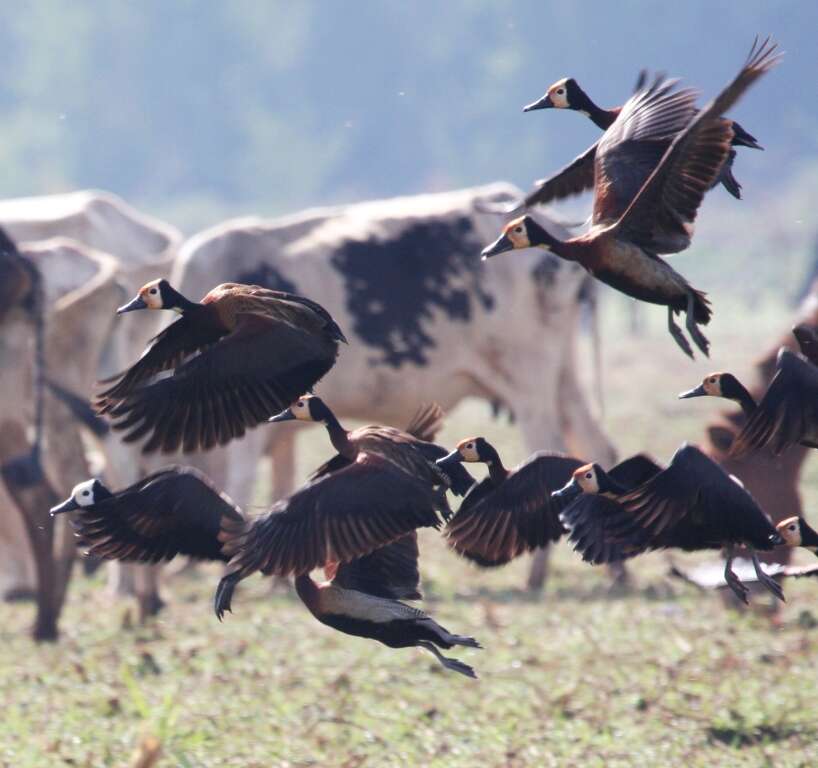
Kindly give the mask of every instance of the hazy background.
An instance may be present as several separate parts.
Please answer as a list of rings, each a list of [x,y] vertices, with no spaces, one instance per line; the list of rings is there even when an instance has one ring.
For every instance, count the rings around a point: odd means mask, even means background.
[[[737,204],[720,189],[707,200],[694,253],[719,253],[718,264],[679,262],[708,288],[736,286],[724,263],[748,270],[739,288],[751,298],[759,286],[795,291],[816,233],[813,201],[818,195],[818,4],[809,0],[785,2],[591,2],[450,0],[445,3],[399,2],[264,2],[260,0],[90,3],[33,0],[8,12],[0,29],[0,196],[17,196],[91,187],[109,189],[190,232],[238,213],[274,214],[314,205],[444,189],[507,178],[525,188],[578,154],[599,134],[580,114],[520,112],[558,78],[572,74],[602,106],[622,103],[643,66],[682,77],[709,98],[737,72],[756,33],[773,34],[787,52],[785,63],[751,91],[733,113],[766,147],[766,152],[740,151],[735,173],[745,187],[745,203]],[[566,208],[566,215],[584,217],[588,204]]]

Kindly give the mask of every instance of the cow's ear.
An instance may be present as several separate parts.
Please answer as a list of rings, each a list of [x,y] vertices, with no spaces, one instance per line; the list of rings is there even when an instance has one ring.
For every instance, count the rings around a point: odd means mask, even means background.
[[[706,428],[708,437],[713,446],[722,452],[727,453],[731,448],[736,434],[735,430],[725,425],[717,424],[719,425],[711,425]]]

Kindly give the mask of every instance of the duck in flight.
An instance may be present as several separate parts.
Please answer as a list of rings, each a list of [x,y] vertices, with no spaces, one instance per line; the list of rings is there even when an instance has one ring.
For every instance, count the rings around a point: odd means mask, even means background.
[[[677,90],[673,81],[659,80],[633,96],[624,106],[618,118],[601,138],[595,157],[595,195],[591,230],[568,240],[557,239],[527,215],[509,222],[500,237],[481,252],[484,259],[515,249],[541,247],[566,260],[578,262],[597,279],[634,298],[668,307],[668,331],[684,353],[693,358],[693,349],[674,320],[674,314],[685,312],[688,335],[703,354],[708,355],[709,343],[699,327],[709,322],[712,313],[707,298],[658,255],[686,250],[692,238],[692,224],[705,193],[717,177],[729,153],[733,132],[730,122],[721,117],[752,84],[779,62],[775,45],[766,44],[754,51],[733,81],[700,112],[695,109],[695,93],[689,89]],[[673,137],[669,147],[658,152],[654,140]]]
[[[263,422],[310,389],[334,366],[344,335],[329,313],[320,305],[302,296],[250,285],[227,283],[215,287],[199,303],[190,301],[163,279],[147,283],[132,301],[116,310],[118,314],[140,310],[171,310],[181,316],[152,340],[143,354],[128,370],[104,382],[111,385],[94,400],[97,412],[113,419],[113,429],[125,431],[125,443],[148,437],[143,453],[206,450],[242,436],[246,430]]]

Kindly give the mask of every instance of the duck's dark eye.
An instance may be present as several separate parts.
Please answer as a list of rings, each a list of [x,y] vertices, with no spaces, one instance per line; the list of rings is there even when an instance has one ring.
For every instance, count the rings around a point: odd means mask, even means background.
[[[563,95],[565,92],[564,88],[561,88],[557,90],[557,94],[559,95]]]
[[[593,476],[592,473],[588,472],[590,473],[586,473],[585,477],[587,478],[585,479],[592,479]]]
[[[304,407],[304,403],[302,402],[298,402],[297,405],[298,408],[302,408]]]
[[[472,450],[474,449],[474,444],[470,443],[467,445],[467,449]]]
[[[154,287],[149,290],[149,293],[153,295],[157,294],[158,290],[158,289]]]
[[[709,381],[709,383],[713,384],[716,383],[716,377],[712,377]]]
[[[522,226],[519,226],[514,229],[515,233],[520,234],[524,231],[523,230]]]
[[[90,492],[89,490],[85,490],[82,492],[82,496],[86,497],[90,496]]]
[[[792,524],[794,525],[790,525],[788,528],[791,532],[795,532],[796,530],[796,525]]]

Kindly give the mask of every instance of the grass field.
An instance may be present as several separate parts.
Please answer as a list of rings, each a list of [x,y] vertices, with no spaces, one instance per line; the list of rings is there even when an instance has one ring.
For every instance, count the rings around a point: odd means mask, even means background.
[[[16,768],[51,766],[126,766],[141,741],[150,736],[162,743],[161,766],[446,766],[687,766],[818,766],[818,584],[788,581],[788,601],[777,624],[762,610],[769,599],[755,596],[755,611],[726,611],[718,598],[666,577],[668,557],[658,553],[633,564],[634,590],[612,596],[605,572],[582,565],[565,544],[557,547],[545,595],[532,597],[523,592],[527,561],[494,573],[479,573],[450,554],[431,532],[422,533],[425,607],[450,630],[476,636],[486,648],[457,654],[479,670],[479,682],[446,673],[423,651],[397,651],[334,632],[317,623],[293,595],[274,593],[260,577],[247,581],[223,625],[213,617],[210,600],[219,571],[209,568],[173,578],[165,587],[171,602],[158,620],[144,627],[131,627],[132,607],[105,594],[101,576],[73,581],[59,645],[35,647],[26,637],[33,610],[27,605],[3,606],[0,667],[0,764]],[[605,331],[606,426],[623,454],[645,448],[664,461],[683,439],[698,440],[704,422],[720,407],[714,401],[676,402],[674,393],[692,386],[710,369],[732,367],[741,376],[753,356],[787,324],[781,315],[761,308],[731,337],[718,328],[730,326],[729,317],[713,329],[714,362],[689,365],[666,338],[654,313],[645,339],[619,337],[620,323],[608,312]],[[448,443],[478,430],[501,446],[512,463],[525,455],[513,427],[490,420],[482,404],[467,403],[452,415],[441,441]],[[303,444],[299,463],[304,472],[327,452],[319,433]],[[818,504],[818,478],[810,465],[804,486],[808,500]]]

